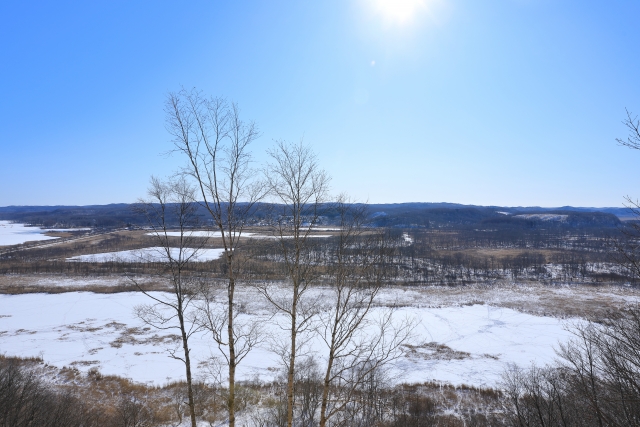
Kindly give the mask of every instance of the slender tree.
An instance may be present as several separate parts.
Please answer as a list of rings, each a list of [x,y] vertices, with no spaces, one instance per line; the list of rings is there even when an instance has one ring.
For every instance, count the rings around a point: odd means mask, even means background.
[[[215,313],[211,290],[205,291],[204,320],[202,325],[209,329],[223,356],[228,367],[228,397],[227,406],[230,426],[235,426],[235,382],[237,366],[255,344],[258,337],[256,328],[252,325],[238,325],[235,310],[235,293],[241,271],[241,265],[238,254],[243,232],[258,202],[264,195],[264,185],[259,181],[251,167],[250,145],[260,134],[254,122],[246,122],[241,119],[239,107],[221,98],[208,98],[197,90],[183,91],[169,94],[166,104],[166,126],[173,139],[175,150],[183,155],[187,164],[181,171],[181,175],[192,179],[196,186],[199,203],[206,211],[222,243],[226,268],[226,297],[223,302],[226,313],[223,317]]]
[[[329,250],[328,271],[326,275],[329,279],[332,296],[324,306],[319,317],[319,333],[326,346],[326,364],[322,387],[320,414],[320,427],[325,427],[335,418],[338,425],[349,422],[341,415],[367,380],[385,365],[401,355],[401,346],[410,338],[414,323],[405,319],[394,319],[394,310],[378,309],[379,313],[374,314],[376,297],[384,284],[386,260],[392,253],[393,248],[383,230],[367,228],[367,205],[349,203],[345,196],[340,196],[334,207],[338,214],[340,230],[334,246]]]
[[[141,292],[153,300],[153,303],[136,307],[136,315],[146,323],[158,329],[179,329],[183,351],[171,351],[170,356],[184,363],[186,376],[189,411],[192,427],[196,427],[195,408],[192,383],[192,372],[189,339],[199,329],[190,317],[199,282],[193,275],[188,273],[188,265],[197,259],[207,240],[194,236],[193,229],[198,226],[197,205],[193,203],[195,189],[183,179],[164,182],[152,177],[147,199],[139,202],[136,207],[137,212],[145,216],[150,229],[150,233],[156,242],[158,254],[153,254],[149,260],[160,265],[160,275],[169,278],[171,289],[169,293],[148,292],[135,278],[131,278]]]
[[[272,213],[272,231],[280,249],[280,259],[290,286],[288,296],[283,298],[266,285],[260,288],[267,300],[281,313],[287,317],[289,338],[288,349],[284,356],[287,373],[287,427],[293,426],[295,373],[296,357],[300,349],[299,336],[310,327],[315,313],[312,306],[305,303],[305,296],[310,285],[318,276],[314,258],[312,230],[321,221],[321,211],[328,194],[329,177],[319,165],[316,156],[310,148],[302,143],[293,144],[280,141],[268,154],[271,160],[265,170],[265,177],[271,197],[274,203]]]

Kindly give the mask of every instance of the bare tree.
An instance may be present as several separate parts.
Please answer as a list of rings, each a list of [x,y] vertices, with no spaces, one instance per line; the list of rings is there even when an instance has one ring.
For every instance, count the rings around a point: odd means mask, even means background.
[[[381,310],[374,315],[374,302],[384,282],[386,259],[393,250],[383,231],[365,228],[367,217],[366,205],[349,203],[345,196],[340,196],[334,208],[338,213],[340,230],[336,244],[330,250],[327,275],[330,281],[332,296],[324,306],[319,317],[319,333],[327,348],[327,363],[323,380],[320,414],[320,427],[326,427],[331,419],[336,418],[334,425],[343,425],[349,421],[338,416],[352,401],[369,377],[402,354],[401,347],[410,337],[413,326],[412,321],[394,319],[393,310]]]
[[[323,204],[326,200],[328,192],[329,176],[319,166],[316,156],[310,147],[302,144],[293,144],[280,141],[269,153],[271,160],[265,170],[265,176],[273,202],[272,230],[279,243],[282,267],[291,287],[288,296],[282,298],[265,285],[260,288],[267,300],[281,313],[287,317],[289,340],[287,353],[284,357],[287,371],[287,426],[291,427],[293,423],[295,372],[296,357],[301,347],[299,336],[310,327],[315,312],[311,304],[305,304],[305,296],[310,285],[317,277],[317,271],[314,259],[312,228],[319,223]]]
[[[626,139],[617,138],[616,140],[620,145],[628,147],[634,149],[640,150],[640,121],[637,116],[635,116],[628,110],[626,110],[627,118],[623,120],[623,124],[627,127],[629,133]]]
[[[619,257],[619,262],[634,272],[636,277],[640,277],[640,221],[630,222],[624,232],[626,240],[624,244],[615,246]],[[636,150],[640,150],[640,120],[626,109],[627,117],[623,122],[629,132],[626,139],[617,138],[616,141],[621,145]],[[631,196],[626,196],[626,206],[636,218],[640,220],[640,201],[637,199],[634,200]]]
[[[512,425],[525,426],[636,426],[640,424],[640,307],[630,306],[588,323],[575,325],[573,329],[575,338],[567,343],[561,344],[558,353],[560,360],[554,365],[543,368],[532,367],[529,371],[514,368],[505,374],[504,388],[506,397],[505,414]],[[616,245],[620,264],[639,274],[640,270],[640,224],[631,221],[623,230],[627,241]],[[640,121],[627,110],[627,117],[623,122],[629,131],[627,139],[615,139],[619,144],[640,151]],[[627,196],[627,206],[636,217],[640,219],[640,203]]]
[[[575,338],[559,347],[558,354],[560,358],[555,364],[542,368],[535,367],[525,370],[513,367],[505,373],[503,382],[505,413],[510,425],[525,426],[591,426],[595,427],[614,426],[636,426],[640,424],[640,310],[638,306],[633,306],[612,313],[598,323],[592,322],[576,325],[574,329]]]
[[[115,424],[112,416],[69,390],[65,391],[52,386],[50,382],[40,379],[36,371],[16,360],[0,358],[0,425],[16,427],[87,427],[110,426]]]
[[[130,278],[143,293],[153,300],[153,303],[136,307],[136,315],[146,323],[158,329],[166,330],[179,329],[183,352],[170,351],[170,356],[184,363],[187,385],[188,403],[192,427],[196,427],[195,408],[193,394],[191,361],[189,343],[190,337],[199,329],[190,317],[191,309],[198,290],[198,280],[187,272],[189,264],[197,259],[206,240],[195,236],[192,229],[198,226],[197,205],[193,203],[195,189],[183,179],[164,182],[152,177],[147,199],[140,201],[136,207],[137,212],[145,216],[153,237],[157,243],[160,257],[153,256],[152,260],[157,262],[161,269],[160,274],[170,279],[171,293],[165,294],[148,292],[134,277]]]
[[[207,212],[222,241],[226,266],[226,297],[222,303],[225,308],[225,315],[221,317],[212,306],[217,302],[210,290],[204,292],[205,300],[203,305],[205,316],[202,325],[210,331],[228,366],[228,400],[229,426],[235,426],[235,379],[237,366],[255,345],[258,337],[256,328],[252,325],[238,325],[235,310],[235,290],[240,279],[241,265],[238,252],[243,231],[258,202],[264,195],[264,185],[255,179],[256,175],[251,168],[250,144],[260,135],[254,122],[241,121],[239,107],[220,98],[208,98],[195,90],[190,91],[182,90],[168,95],[165,109],[167,130],[173,137],[175,150],[186,157],[187,163],[180,173],[184,176],[190,177],[196,184],[201,205]]]
[[[138,397],[132,394],[123,394],[115,408],[116,416],[116,425],[123,427],[150,427],[154,425],[153,414],[149,407],[149,405]]]

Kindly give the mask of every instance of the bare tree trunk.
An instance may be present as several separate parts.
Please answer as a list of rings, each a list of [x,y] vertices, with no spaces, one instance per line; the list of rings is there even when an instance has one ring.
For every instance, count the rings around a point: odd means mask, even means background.
[[[323,385],[323,386],[320,415],[320,427],[325,427],[327,420],[327,410],[329,394],[329,390],[331,385],[331,374],[335,357],[333,349],[335,345],[335,335],[333,333],[331,343],[331,349],[329,353],[328,359]]]
[[[152,178],[152,183],[149,190],[150,200],[142,201],[137,205],[136,210],[145,216],[153,231],[152,233],[162,251],[164,270],[162,274],[169,276],[173,287],[170,297],[160,297],[146,292],[132,277],[131,279],[140,291],[152,299],[155,304],[136,307],[136,315],[147,324],[160,329],[177,328],[180,332],[182,347],[182,356],[171,350],[171,357],[183,362],[185,366],[189,410],[192,427],[196,427],[195,405],[193,391],[189,338],[198,328],[192,325],[188,327],[185,320],[185,315],[188,311],[195,293],[194,285],[190,284],[193,280],[186,271],[190,263],[197,258],[198,252],[208,240],[192,236],[192,227],[197,226],[196,206],[193,202],[194,189],[182,179],[175,181],[164,183]],[[179,230],[176,232],[169,232],[171,228]],[[176,316],[179,324],[174,324]]]
[[[287,380],[287,426],[290,427],[293,425],[294,392],[296,346],[297,332],[297,309],[298,287],[294,282],[293,295],[293,302],[291,312],[291,346],[289,358],[289,362]]]
[[[185,360],[186,377],[187,385],[188,403],[190,414],[191,423],[192,427],[196,427],[196,420],[194,399],[193,395],[192,378],[191,368],[190,351],[188,344],[188,339],[184,322],[184,317],[181,315],[179,315],[180,326],[182,335],[183,348]]]
[[[315,272],[309,257],[311,242],[310,234],[312,227],[318,224],[320,219],[320,209],[325,200],[328,189],[329,177],[319,166],[315,155],[309,147],[299,144],[290,144],[280,141],[275,149],[268,151],[272,161],[265,170],[265,176],[271,197],[274,201],[274,210],[279,212],[276,216],[273,232],[280,244],[282,259],[288,278],[292,286],[289,303],[274,301],[266,286],[261,290],[266,298],[281,312],[290,318],[290,339],[287,364],[287,426],[292,427],[294,422],[296,360],[299,334],[307,329],[314,315],[313,310],[305,311],[303,301],[306,290],[315,277]]]
[[[227,329],[229,354],[229,362],[228,366],[229,370],[228,391],[229,395],[228,400],[229,422],[229,426],[235,426],[235,384],[236,360],[234,331],[234,312],[233,308],[235,287],[235,281],[232,272],[232,266],[229,264],[229,274],[228,299],[228,325]]]
[[[227,308],[224,317],[211,312],[209,290],[204,290],[207,307],[202,309],[206,317],[201,325],[209,330],[228,366],[228,388],[229,394],[227,405],[230,426],[235,427],[235,378],[237,366],[259,340],[254,326],[239,327],[235,321],[234,298],[240,267],[236,261],[243,230],[257,203],[264,195],[264,185],[258,181],[250,168],[251,156],[248,147],[259,135],[257,128],[253,122],[246,123],[241,120],[238,107],[219,98],[205,98],[200,92],[183,90],[176,94],[170,94],[166,103],[167,126],[174,139],[176,150],[188,158],[188,166],[182,170],[182,174],[194,180],[199,190],[199,196],[215,227],[221,234],[228,274],[226,302]]]

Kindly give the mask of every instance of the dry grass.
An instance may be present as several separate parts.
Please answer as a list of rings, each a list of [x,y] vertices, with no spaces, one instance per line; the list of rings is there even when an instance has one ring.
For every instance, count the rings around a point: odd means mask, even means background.
[[[78,366],[91,366],[94,361],[76,362],[67,367],[57,368],[43,363],[42,358],[9,358],[0,355],[0,361],[13,361],[30,370],[57,390],[71,392],[88,404],[101,409],[105,414],[116,415],[124,398],[133,398],[148,408],[153,415],[154,425],[177,425],[188,418],[188,410],[185,401],[186,386],[184,382],[173,382],[160,387],[155,387],[134,383],[125,378],[104,375],[94,366],[86,374],[79,371]],[[469,424],[469,420],[479,417],[483,420],[493,420],[499,415],[501,394],[497,390],[463,386],[455,386],[429,382],[421,384],[405,384],[382,390],[381,399],[389,416],[394,411],[409,409],[410,414],[418,410],[429,410],[429,416],[436,420],[438,425],[460,426]],[[268,383],[245,383],[237,385],[237,406],[241,420],[256,411],[267,409],[279,403],[273,391],[278,389],[277,385]],[[197,417],[205,423],[219,422],[225,418],[226,393],[224,389],[216,389],[199,382],[193,386]],[[494,425],[486,422],[477,425]],[[401,425],[396,422],[388,425]]]
[[[555,255],[560,254],[567,251],[556,249],[532,249],[528,248],[524,249],[514,248],[500,248],[496,249],[492,248],[472,248],[468,249],[463,249],[455,251],[435,251],[439,255],[451,254],[453,252],[459,252],[463,254],[480,258],[488,258],[492,257],[497,261],[510,257],[512,258],[526,254],[530,256],[541,255],[548,259]]]
[[[28,274],[24,275],[0,275],[0,294],[48,293],[54,294],[59,293],[83,291],[98,293],[113,293],[138,291],[136,284],[128,277],[120,274],[101,276],[71,276],[59,274]],[[170,288],[166,278],[148,277],[132,277],[136,282],[141,285],[144,290],[151,291],[164,291]]]
[[[419,345],[404,344],[405,351],[405,355],[410,358],[419,358],[429,360],[463,360],[471,357],[471,354],[467,352],[459,351],[454,350],[444,344],[433,342],[432,342]]]
[[[398,305],[408,305],[426,307],[442,307],[481,304],[507,308],[538,316],[548,316],[566,319],[571,318],[600,319],[609,312],[618,310],[628,305],[640,303],[640,289],[614,285],[571,285],[553,286],[536,283],[519,284],[515,283],[498,283],[491,285],[444,286],[412,287],[394,286],[384,290],[385,294],[393,295]]]
[[[153,425],[177,425],[180,421],[188,418],[188,408],[186,404],[186,382],[173,382],[160,387],[149,386],[132,382],[126,378],[104,375],[95,367],[90,368],[86,374],[79,371],[78,366],[91,366],[96,361],[80,361],[71,363],[68,367],[59,368],[43,363],[42,358],[19,358],[0,355],[0,362],[9,361],[17,363],[33,372],[52,387],[61,391],[70,391],[84,402],[101,409],[106,415],[116,415],[124,398],[134,398],[148,408],[153,415]],[[194,388],[194,396],[197,406],[197,415],[200,420],[209,423],[218,422],[224,418],[225,410],[225,394],[202,383],[195,383]],[[247,394],[240,390],[239,395]]]
[[[513,309],[524,313],[562,318],[578,318],[598,319],[610,311],[614,311],[630,304],[640,303],[640,289],[616,285],[569,285],[555,286],[536,283],[526,283],[500,282],[490,285],[430,286],[412,286],[392,285],[383,289],[385,300],[392,301],[399,306],[442,307],[482,304]],[[84,291],[99,293],[133,292],[138,290],[131,280],[121,275],[79,277],[61,275],[31,274],[29,275],[0,275],[0,294],[47,293],[58,293]],[[136,280],[145,290],[156,291],[170,290],[168,281],[155,277],[137,276]],[[249,291],[245,297],[243,292],[239,296],[239,303],[246,303],[253,306],[255,295]]]

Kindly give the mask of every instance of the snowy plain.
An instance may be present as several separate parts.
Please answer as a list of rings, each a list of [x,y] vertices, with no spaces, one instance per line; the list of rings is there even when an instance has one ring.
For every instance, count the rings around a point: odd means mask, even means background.
[[[57,231],[55,230],[45,230],[39,227],[32,227],[17,223],[12,223],[8,221],[1,220],[0,223],[0,246],[21,244],[30,241],[40,241],[56,239],[59,237],[46,236],[44,233],[48,231]]]
[[[83,255],[67,258],[67,261],[88,262],[166,262],[168,258],[165,248],[161,247],[148,247],[148,248],[132,250]],[[217,249],[203,248],[199,249],[187,248],[183,248],[182,258],[180,258],[180,248],[170,248],[170,255],[172,259],[190,259],[191,262],[203,262],[217,259],[224,253],[224,249]]]
[[[88,292],[69,292],[58,294],[0,295],[0,352],[7,355],[42,356],[45,362],[59,367],[72,366],[84,371],[96,366],[104,374],[122,375],[138,382],[160,385],[170,381],[182,379],[184,371],[181,362],[169,357],[169,352],[180,348],[174,331],[158,331],[143,324],[134,314],[134,307],[152,302],[142,293],[99,294]],[[535,316],[506,308],[477,304],[464,306],[433,308],[406,305],[397,309],[394,315],[398,319],[413,318],[417,323],[411,348],[407,347],[404,355],[393,363],[391,371],[395,380],[415,383],[433,381],[480,386],[497,386],[506,365],[512,363],[523,367],[550,362],[555,358],[554,346],[569,339],[571,323],[551,317]],[[239,367],[239,379],[272,380],[279,370],[279,357],[271,351],[269,343],[265,342],[250,353]],[[245,292],[241,297],[247,299],[246,311],[238,321],[257,320],[263,324],[265,335],[285,334],[277,325],[278,317],[272,316],[267,307],[253,292]],[[195,334],[191,341],[194,367],[218,354],[205,334]],[[316,337],[309,342],[309,353],[321,359],[324,353],[322,341]],[[447,345],[452,351],[445,354],[434,352],[434,343]],[[196,374],[202,376],[206,373],[204,369],[196,368]]]
[[[197,237],[220,238],[222,237],[221,232],[217,231],[205,231],[199,230],[197,231],[185,232],[184,236]],[[268,235],[248,232],[244,232],[239,236],[252,239],[275,239],[279,236],[272,235]],[[319,238],[324,238],[331,237],[331,235],[311,234],[310,233],[310,237]],[[181,232],[167,232],[166,235],[170,237],[179,237]],[[147,235],[155,236],[155,233],[147,233]],[[311,230],[322,230],[315,228]],[[285,238],[289,238],[289,236],[284,236]],[[330,230],[328,229],[321,229],[324,230]]]

